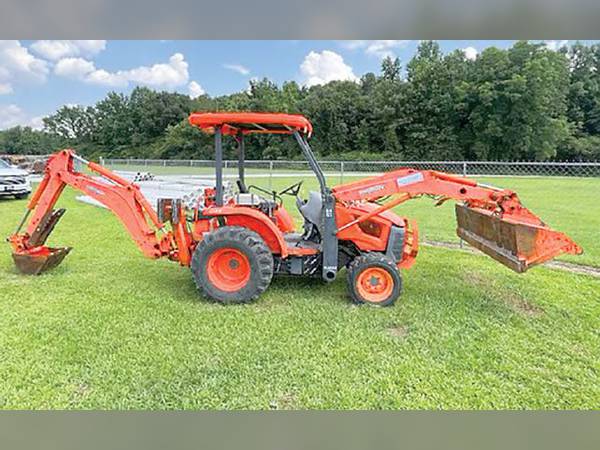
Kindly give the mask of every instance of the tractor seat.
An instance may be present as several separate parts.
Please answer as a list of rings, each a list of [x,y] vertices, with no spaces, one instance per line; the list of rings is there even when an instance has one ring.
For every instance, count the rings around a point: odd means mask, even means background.
[[[308,200],[304,201],[299,198],[296,199],[298,209],[304,218],[306,220],[314,225],[320,232],[321,224],[322,197],[320,192],[310,191]]]

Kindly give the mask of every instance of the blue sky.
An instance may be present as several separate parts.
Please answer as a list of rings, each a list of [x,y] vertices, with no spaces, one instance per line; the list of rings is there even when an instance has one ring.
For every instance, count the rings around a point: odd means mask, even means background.
[[[378,72],[382,58],[387,55],[398,56],[404,66],[414,54],[419,41],[157,41],[0,41],[0,129],[16,125],[40,126],[42,117],[52,113],[64,104],[92,105],[112,90],[127,93],[137,85],[145,85],[154,89],[182,92],[193,96],[203,92],[213,96],[230,93],[246,89],[251,78],[267,77],[278,83],[291,79],[306,85],[323,83],[335,79],[356,79],[368,71]],[[439,41],[443,52],[466,48],[467,57],[473,57],[488,46],[509,47],[514,41]],[[546,41],[550,47],[555,48],[568,41]]]

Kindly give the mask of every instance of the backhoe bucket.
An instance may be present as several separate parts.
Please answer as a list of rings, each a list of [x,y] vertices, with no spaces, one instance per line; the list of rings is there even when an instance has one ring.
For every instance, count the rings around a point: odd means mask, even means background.
[[[534,224],[521,221],[513,217],[500,217],[489,211],[457,204],[455,209],[458,223],[457,233],[460,238],[504,265],[519,273],[524,272],[534,265],[540,264],[564,253],[580,254],[583,250],[564,234],[553,230],[542,223]]]
[[[44,215],[39,224],[27,240],[27,245],[18,246],[16,251],[12,254],[15,265],[22,274],[38,275],[59,265],[72,248],[64,247],[55,248],[44,246],[45,242],[59,220],[65,212],[65,209],[50,210]],[[23,237],[20,235],[15,235],[8,240],[18,240]]]
[[[31,275],[38,275],[59,265],[67,254],[70,252],[71,248],[68,247],[54,248],[42,246],[19,253],[13,253],[13,259],[16,267],[21,273]]]

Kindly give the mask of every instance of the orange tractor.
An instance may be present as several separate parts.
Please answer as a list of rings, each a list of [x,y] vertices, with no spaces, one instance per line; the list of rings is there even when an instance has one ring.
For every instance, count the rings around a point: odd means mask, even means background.
[[[38,274],[59,264],[71,249],[46,247],[44,243],[65,209],[53,209],[65,186],[71,186],[105,205],[120,219],[142,252],[149,258],[165,257],[191,268],[195,284],[206,296],[223,303],[241,303],[253,300],[266,290],[274,275],[315,276],[331,283],[342,268],[346,268],[349,294],[355,302],[384,306],[392,304],[400,294],[402,285],[399,270],[413,266],[418,249],[418,235],[415,223],[392,212],[392,208],[410,199],[424,195],[436,197],[439,203],[451,199],[456,201],[457,233],[464,240],[518,273],[563,253],[581,254],[581,248],[565,235],[548,227],[535,215],[523,206],[514,192],[480,184],[472,180],[439,172],[404,168],[380,175],[330,188],[308,142],[312,129],[311,123],[301,115],[259,113],[194,113],[189,118],[190,124],[214,135],[216,180],[215,187],[206,188],[194,208],[187,208],[180,199],[160,198],[155,209],[145,198],[137,185],[93,162],[88,162],[70,150],[63,150],[52,156],[47,165],[44,177],[28,204],[26,213],[16,232],[9,237],[16,266],[23,273]],[[295,138],[319,184],[319,191],[310,192],[306,201],[299,197],[302,180],[276,193],[246,185],[244,174],[244,136],[255,133],[289,134]],[[231,136],[237,140],[239,155],[237,191],[230,194],[224,193],[222,136]],[[298,210],[304,219],[303,231],[296,233],[292,219],[282,202],[283,195],[295,196]],[[91,177],[75,169],[74,161],[82,163],[98,177]]]

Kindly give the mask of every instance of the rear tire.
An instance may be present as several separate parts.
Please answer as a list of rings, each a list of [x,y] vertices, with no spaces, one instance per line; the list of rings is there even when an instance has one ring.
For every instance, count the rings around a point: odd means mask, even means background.
[[[19,200],[25,199],[29,197],[30,193],[24,193],[22,194],[15,194],[15,198]]]
[[[355,258],[352,263],[348,266],[347,275],[348,290],[353,301],[358,304],[366,304],[383,307],[392,305],[400,295],[402,288],[402,281],[401,276],[396,265],[392,259],[380,253],[366,253]]]
[[[197,246],[192,256],[191,269],[196,286],[206,296],[224,304],[247,303],[256,299],[267,289],[273,276],[273,258],[271,252],[261,237],[255,232],[242,227],[235,227],[225,226],[207,234]]]

